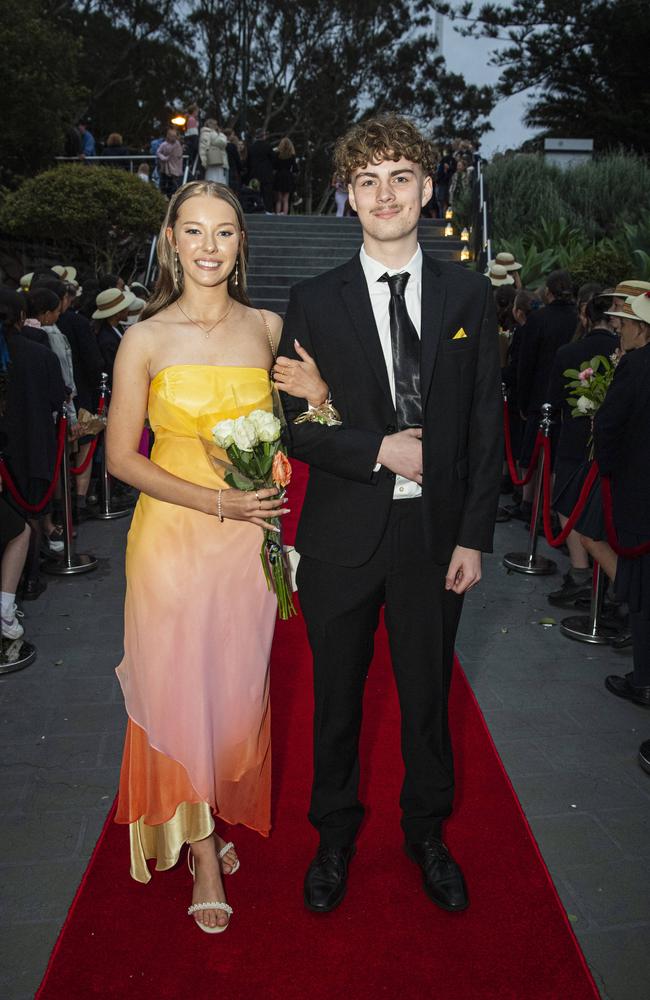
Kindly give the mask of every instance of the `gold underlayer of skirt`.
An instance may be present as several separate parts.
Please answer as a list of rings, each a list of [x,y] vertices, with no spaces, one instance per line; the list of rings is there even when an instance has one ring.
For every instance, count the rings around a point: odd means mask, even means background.
[[[210,806],[206,802],[196,803],[183,802],[178,807],[173,817],[164,823],[156,825],[148,825],[141,819],[129,824],[131,865],[130,872],[132,878],[143,883],[149,882],[152,876],[147,864],[147,860],[156,858],[156,871],[170,870],[177,862],[184,844],[199,841],[211,835],[215,825]]]

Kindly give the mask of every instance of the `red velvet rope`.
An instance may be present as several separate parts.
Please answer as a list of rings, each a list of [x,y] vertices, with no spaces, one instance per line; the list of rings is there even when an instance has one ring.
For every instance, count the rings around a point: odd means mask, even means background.
[[[86,457],[82,463],[78,466],[70,469],[71,474],[75,475],[79,475],[86,471],[93,459],[98,445],[99,437],[99,433],[91,443],[89,450]],[[105,398],[102,396],[99,401],[97,411],[99,415],[104,411],[105,405]]]
[[[59,423],[54,476],[42,500],[37,504],[28,504],[21,496],[3,459],[0,457],[0,473],[3,482],[16,503],[29,513],[41,513],[53,497],[59,478],[63,452],[67,442],[67,418],[62,414]]]
[[[536,468],[540,449],[543,448],[545,459],[543,465],[543,503],[542,507],[544,534],[549,545],[556,548],[562,545],[574,528],[583,510],[594,483],[599,475],[597,463],[592,461],[575,506],[560,533],[554,537],[551,522],[551,453],[550,440],[540,431],[538,432],[533,453],[526,476],[521,479],[517,478],[516,468],[512,452],[508,402],[504,399],[503,408],[505,449],[511,480],[515,486],[524,486],[531,480]],[[624,547],[619,543],[613,519],[613,509],[610,478],[602,475],[600,481],[605,527],[609,545],[617,555],[627,558],[635,558],[650,553],[650,542],[632,547]]]
[[[600,474],[596,461],[591,464],[575,506],[562,530],[557,536],[553,536],[551,521],[551,454],[549,438],[543,437],[543,445],[545,458],[543,470],[543,525],[547,543],[553,547],[558,547],[564,543],[569,534],[573,530],[583,510],[594,483]],[[650,541],[634,547],[623,547],[618,539],[613,519],[613,509],[610,476],[601,476],[600,483],[606,532],[609,545],[617,555],[627,558],[635,558],[650,553]]]
[[[99,435],[96,435],[94,439],[91,443],[85,459],[78,467],[71,467],[70,472],[74,475],[79,475],[86,471],[94,457],[98,444]]]
[[[505,448],[507,461],[510,475],[513,485],[519,487],[527,485],[532,479],[536,469],[543,435],[539,431],[536,439],[533,453],[531,457],[527,472],[524,478],[518,479],[512,448],[508,404],[507,400],[504,400],[503,407]]]
[[[596,463],[592,463],[582,487],[578,500],[564,527],[558,535],[554,537],[551,522],[551,451],[549,438],[543,437],[544,458],[543,473],[543,521],[544,531],[547,543],[554,548],[562,545],[574,527],[583,510],[594,482],[598,475],[598,469]]]

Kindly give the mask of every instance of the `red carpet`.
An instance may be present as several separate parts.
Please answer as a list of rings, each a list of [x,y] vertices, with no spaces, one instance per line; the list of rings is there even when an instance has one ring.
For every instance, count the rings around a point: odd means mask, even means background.
[[[457,668],[452,686],[451,713],[458,781],[456,809],[445,836],[466,874],[472,902],[465,914],[448,914],[436,908],[421,891],[419,871],[402,853],[397,802],[402,775],[397,704],[384,635],[380,634],[367,687],[363,745],[363,797],[369,809],[351,871],[348,894],[340,909],[326,916],[311,915],[302,906],[301,881],[317,840],[306,819],[310,774],[311,661],[301,618],[278,625],[273,653],[274,831],[268,842],[247,830],[233,829],[242,869],[225,883],[235,914],[225,935],[203,935],[185,913],[190,900],[190,878],[184,863],[169,873],[156,873],[147,887],[133,882],[129,875],[127,830],[108,821],[67,919],[37,997],[42,1000],[100,997],[183,1000],[214,996],[226,1000],[337,1000],[344,996],[352,1000],[452,1000],[594,1000],[598,994],[463,673]]]

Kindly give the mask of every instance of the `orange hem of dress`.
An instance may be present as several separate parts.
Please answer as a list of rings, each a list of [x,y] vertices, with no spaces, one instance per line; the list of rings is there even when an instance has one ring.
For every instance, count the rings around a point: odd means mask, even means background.
[[[121,825],[130,825],[134,823],[144,823],[148,826],[159,826],[169,822],[174,818],[179,806],[184,803],[195,805],[206,804],[213,816],[230,826],[241,825],[266,838],[270,837],[271,825],[266,829],[245,821],[232,819],[199,795],[192,783],[186,768],[182,763],[166,754],[152,743],[145,728],[139,725],[127,711],[128,718],[120,777],[118,800],[114,821]],[[175,781],[176,794],[171,797],[162,811],[162,815],[156,814],[152,815],[148,805],[136,805],[137,815],[120,816],[122,802],[126,801],[130,804],[134,796],[146,796],[152,786],[157,792],[171,786]],[[132,744],[137,742],[140,756],[140,774],[144,773],[151,783],[145,788],[139,787],[137,791],[131,788],[132,764],[131,752]],[[166,780],[171,776],[172,782]]]

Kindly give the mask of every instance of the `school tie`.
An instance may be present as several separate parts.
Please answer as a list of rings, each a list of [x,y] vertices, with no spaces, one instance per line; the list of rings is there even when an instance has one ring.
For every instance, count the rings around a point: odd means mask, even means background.
[[[422,409],[420,387],[420,339],[408,312],[405,299],[405,291],[410,275],[408,271],[390,275],[386,273],[378,279],[388,284],[390,291],[389,316],[395,384],[395,401],[398,430],[422,426]]]

